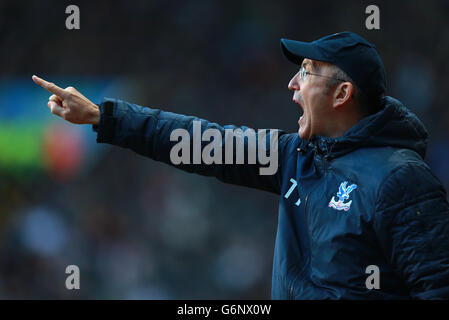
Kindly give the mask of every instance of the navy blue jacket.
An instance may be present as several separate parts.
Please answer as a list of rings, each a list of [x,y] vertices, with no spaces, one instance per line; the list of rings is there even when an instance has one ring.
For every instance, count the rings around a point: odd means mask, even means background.
[[[279,154],[278,171],[273,175],[259,175],[259,165],[225,164],[184,164],[175,166],[190,172],[215,177],[224,182],[256,188],[279,194],[280,199],[272,278],[272,299],[422,299],[449,298],[449,207],[443,187],[424,161],[428,135],[420,120],[398,101],[390,97],[385,97],[383,110],[362,120],[340,137],[335,139],[317,136],[309,140],[301,140],[297,134],[279,131],[278,150]],[[98,143],[108,143],[127,148],[147,157],[173,165],[170,160],[170,150],[177,141],[170,141],[170,134],[174,129],[183,128],[192,133],[192,121],[201,119],[144,107],[113,99],[105,99],[100,105],[100,125],[94,127]],[[225,128],[235,128],[201,120],[202,131],[208,128],[218,128],[224,135]],[[368,287],[367,283],[374,283],[371,277],[372,271],[380,280],[378,288]],[[373,271],[370,266],[376,266],[378,271]]]

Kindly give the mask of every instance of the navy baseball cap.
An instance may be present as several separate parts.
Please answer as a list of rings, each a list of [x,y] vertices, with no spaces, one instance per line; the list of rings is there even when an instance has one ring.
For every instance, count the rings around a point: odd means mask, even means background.
[[[335,65],[342,69],[367,96],[378,97],[385,93],[386,89],[386,74],[384,66],[380,57],[374,45],[370,43],[360,36],[351,32],[341,32],[326,36],[312,42],[304,42],[286,39],[280,39],[282,53],[288,60],[300,66],[304,58],[327,62]]]

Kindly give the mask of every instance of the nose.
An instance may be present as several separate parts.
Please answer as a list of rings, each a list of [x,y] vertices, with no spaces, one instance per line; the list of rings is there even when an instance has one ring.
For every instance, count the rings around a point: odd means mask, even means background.
[[[298,90],[300,90],[299,79],[299,71],[290,81],[288,85],[288,89],[293,91]]]

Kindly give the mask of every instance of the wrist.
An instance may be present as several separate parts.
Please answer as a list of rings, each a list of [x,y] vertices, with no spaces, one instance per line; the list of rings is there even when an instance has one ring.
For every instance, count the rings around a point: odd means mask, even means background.
[[[100,108],[98,106],[94,105],[92,110],[93,110],[92,114],[88,123],[93,125],[98,126],[100,122]]]

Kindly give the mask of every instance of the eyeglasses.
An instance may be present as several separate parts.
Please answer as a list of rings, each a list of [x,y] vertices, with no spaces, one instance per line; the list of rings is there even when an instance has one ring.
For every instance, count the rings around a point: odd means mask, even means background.
[[[299,73],[300,78],[304,81],[306,80],[307,75],[313,75],[327,78],[332,79],[338,80],[343,82],[347,82],[348,81],[340,78],[331,77],[317,74],[313,73],[311,73],[305,70],[305,68],[301,66]]]

